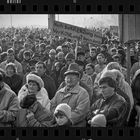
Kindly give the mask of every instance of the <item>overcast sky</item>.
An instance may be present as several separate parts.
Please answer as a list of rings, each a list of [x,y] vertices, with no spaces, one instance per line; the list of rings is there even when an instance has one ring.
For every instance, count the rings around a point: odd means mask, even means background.
[[[84,14],[78,15],[75,14],[71,15],[65,14],[60,15],[60,14],[55,16],[56,20],[78,26],[85,27],[98,27],[103,26],[118,25],[118,16],[113,14],[111,15],[104,15],[94,14],[86,15],[88,14],[82,15]],[[48,25],[48,15],[42,14],[38,15],[36,14],[32,15],[26,14],[27,15],[19,14],[15,15],[5,14],[6,15],[2,14],[4,15],[0,15],[0,27],[6,27],[11,26],[11,24],[16,27],[29,26],[40,26],[47,27]]]

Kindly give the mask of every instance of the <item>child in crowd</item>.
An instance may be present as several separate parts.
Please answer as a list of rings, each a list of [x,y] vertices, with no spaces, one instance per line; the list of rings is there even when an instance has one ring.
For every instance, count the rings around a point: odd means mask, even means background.
[[[64,103],[60,104],[59,104],[56,108],[54,112],[54,117],[56,122],[55,126],[71,126],[72,125],[71,118],[71,108],[68,104]]]
[[[102,114],[98,114],[96,115],[90,120],[87,122],[89,123],[91,127],[106,127],[106,122],[107,124],[105,116]]]

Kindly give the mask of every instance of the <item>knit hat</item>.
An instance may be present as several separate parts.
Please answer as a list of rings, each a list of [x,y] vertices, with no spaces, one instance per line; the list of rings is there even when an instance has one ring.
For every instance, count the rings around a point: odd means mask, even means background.
[[[80,75],[79,71],[79,67],[77,63],[71,63],[68,68],[68,69],[64,74],[65,76],[69,74],[74,74],[79,76]]]
[[[106,127],[106,122],[107,124],[106,117],[102,114],[98,114],[92,118],[91,122],[91,126],[95,126],[94,125],[98,127]]]
[[[40,88],[44,87],[44,83],[42,79],[38,76],[34,74],[28,74],[26,77],[26,82],[29,83],[29,81],[35,81],[37,84],[38,82],[38,84]]]
[[[64,103],[60,103],[62,104],[59,104],[56,108],[54,112],[54,114],[56,114],[60,111],[64,113],[67,117],[69,119],[71,119],[71,108],[68,104]]]
[[[49,52],[49,54],[56,54],[56,51],[53,49],[52,48]]]
[[[74,57],[73,53],[67,53],[67,55],[65,57],[66,61],[68,59],[75,59],[75,55]]]

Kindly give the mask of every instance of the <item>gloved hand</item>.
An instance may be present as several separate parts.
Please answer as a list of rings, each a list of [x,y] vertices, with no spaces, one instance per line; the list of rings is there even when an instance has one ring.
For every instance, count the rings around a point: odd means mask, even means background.
[[[22,108],[26,108],[27,109],[32,105],[33,105],[36,100],[37,102],[36,95],[34,94],[30,94],[32,95],[26,95],[20,103],[20,105]]]

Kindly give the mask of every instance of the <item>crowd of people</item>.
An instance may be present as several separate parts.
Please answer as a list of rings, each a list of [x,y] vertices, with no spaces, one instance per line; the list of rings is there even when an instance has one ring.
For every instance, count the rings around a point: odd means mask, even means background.
[[[130,84],[127,80],[127,57],[126,45],[118,40],[118,37],[115,37],[108,31],[103,34],[102,44],[97,44],[81,41],[76,41],[71,39],[50,34],[49,29],[29,28],[25,28],[0,28],[0,127],[63,127],[61,126],[76,127],[136,127],[140,126],[140,70],[140,45],[138,41],[130,42],[130,58],[131,62],[130,77]]]

